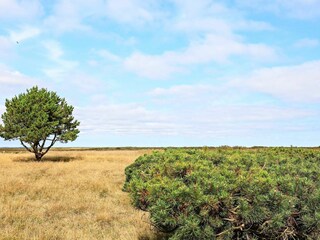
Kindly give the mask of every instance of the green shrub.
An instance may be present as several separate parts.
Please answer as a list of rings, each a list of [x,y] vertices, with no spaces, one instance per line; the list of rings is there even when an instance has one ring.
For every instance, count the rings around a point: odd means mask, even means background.
[[[293,239],[317,239],[320,234],[320,183],[319,179],[320,165],[320,152],[316,150],[309,150],[297,148],[280,148],[245,150],[224,149],[213,150],[168,150],[139,157],[134,163],[126,168],[126,181],[123,189],[129,192],[135,207],[150,212],[150,223],[160,231],[169,233],[170,239]]]

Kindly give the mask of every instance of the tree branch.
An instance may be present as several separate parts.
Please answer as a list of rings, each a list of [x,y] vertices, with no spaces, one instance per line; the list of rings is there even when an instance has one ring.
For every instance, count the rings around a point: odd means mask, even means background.
[[[34,153],[34,152],[29,149],[23,142],[21,139],[20,142],[23,146],[23,147],[29,151],[29,152]]]
[[[41,153],[44,148],[45,143],[47,139],[44,139],[42,145],[40,147],[40,151]]]
[[[51,143],[46,149],[46,151],[42,154],[44,155],[48,152],[51,147],[55,144],[56,140],[57,134],[55,134],[53,139]]]
[[[38,152],[36,148],[35,144],[30,144],[31,148],[32,146],[33,152],[33,153],[37,153]]]

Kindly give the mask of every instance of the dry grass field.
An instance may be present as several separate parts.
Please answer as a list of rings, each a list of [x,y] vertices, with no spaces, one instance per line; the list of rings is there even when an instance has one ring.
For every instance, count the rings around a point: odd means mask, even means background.
[[[124,180],[124,169],[139,156],[152,150],[110,150],[108,151],[51,151],[43,158],[43,162],[34,162],[32,154],[25,152],[0,153],[0,239],[29,239],[117,239],[156,239],[148,223],[148,218],[145,213],[134,209],[131,205],[128,195],[121,190]]]

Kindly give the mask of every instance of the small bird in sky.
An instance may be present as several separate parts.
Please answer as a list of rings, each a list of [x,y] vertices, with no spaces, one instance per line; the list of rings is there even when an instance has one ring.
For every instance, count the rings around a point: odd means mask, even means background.
[[[19,41],[16,41],[17,44],[19,44]]]

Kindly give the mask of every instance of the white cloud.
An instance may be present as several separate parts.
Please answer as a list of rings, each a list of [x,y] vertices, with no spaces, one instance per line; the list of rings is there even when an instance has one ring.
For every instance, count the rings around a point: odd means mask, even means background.
[[[228,105],[220,106],[203,104],[198,108],[187,108],[171,109],[171,112],[161,110],[151,111],[140,105],[136,104],[116,104],[104,103],[104,105],[97,106],[79,107],[75,108],[75,117],[81,121],[81,132],[85,134],[100,133],[122,135],[137,135],[137,134],[162,136],[166,135],[173,136],[184,136],[206,138],[223,138],[244,136],[243,134],[257,133],[272,130],[291,131],[299,131],[307,126],[296,126],[295,120],[304,118],[312,115],[315,113],[303,109],[289,108],[284,108],[267,105]]]
[[[88,95],[94,93],[104,92],[107,86],[107,83],[100,80],[93,76],[86,73],[79,71],[81,72],[71,72],[68,76],[67,74],[66,79],[71,79],[65,83],[64,86],[67,92],[67,88],[76,90],[80,90],[81,93],[84,93]]]
[[[147,93],[152,98],[152,102],[156,104],[160,107],[166,105],[173,107],[189,109],[196,109],[211,105],[225,105],[228,103],[237,102],[242,99],[243,95],[239,93],[235,88],[229,87],[227,83],[219,84],[218,83],[212,84],[207,83],[205,84],[191,84],[175,85],[167,88],[163,88],[157,87]]]
[[[88,25],[83,22],[88,18],[97,16],[101,16],[101,12],[103,11],[103,0],[94,0],[90,1],[80,0],[72,1],[64,0],[60,0],[54,5],[52,14],[44,20],[44,25],[48,27],[51,30],[55,32],[60,33],[77,30],[86,31],[90,30],[92,28]]]
[[[309,47],[311,48],[316,47],[320,45],[320,41],[317,39],[303,38],[305,39],[301,39],[297,41],[294,45],[296,47],[302,48]]]
[[[25,19],[23,20],[33,19],[40,16],[42,14],[43,10],[41,4],[39,0],[1,0],[0,3],[0,19],[8,19],[18,21],[16,20]]]
[[[96,51],[99,56],[108,61],[115,62],[120,62],[122,58],[117,55],[105,49],[101,49],[103,50]]]
[[[320,61],[310,61],[299,65],[265,68],[254,71],[248,76],[237,80],[235,84],[239,86],[246,86],[257,91],[270,94],[278,98],[290,101],[307,102],[320,101],[320,96],[319,92],[320,86]]]
[[[229,62],[231,57],[235,56],[248,57],[260,61],[265,61],[274,60],[277,56],[276,51],[270,46],[259,43],[247,43],[242,40],[240,36],[234,33],[238,30],[270,30],[274,28],[265,22],[254,21],[245,19],[240,12],[231,9],[219,3],[206,0],[193,1],[189,0],[171,0],[176,8],[176,13],[168,16],[167,19],[163,19],[164,24],[168,29],[185,33],[191,33],[188,46],[183,49],[172,51],[164,51],[162,54],[156,55],[145,54],[141,52],[137,51],[125,59],[124,64],[126,69],[140,76],[152,79],[165,79],[170,78],[173,74],[187,72],[191,66],[213,62],[218,63],[225,63]]]
[[[161,55],[147,55],[140,53],[135,53],[127,58],[124,62],[124,66],[129,70],[141,76],[153,79],[161,79],[170,77],[174,73],[185,71],[187,66],[188,66],[212,62],[221,63],[225,63],[229,61],[231,56],[243,56],[255,59],[261,61],[267,61],[276,58],[276,53],[274,49],[264,44],[256,44],[244,43],[235,36],[234,35],[226,36],[221,36],[212,34],[208,34],[202,41],[192,42],[184,51],[171,51],[165,52]]]
[[[155,24],[159,27],[159,23],[164,27],[168,29],[188,32],[199,31],[219,33],[226,32],[230,32],[233,30],[270,30],[274,28],[271,25],[265,22],[250,20],[246,20],[238,11],[230,9],[219,3],[205,0],[193,1],[187,0],[183,1],[177,0],[171,0],[165,3],[177,9],[172,12],[163,7],[162,1],[150,0],[146,1],[140,0],[124,0],[120,1],[110,0],[93,0],[89,2],[85,0],[67,1],[69,0],[60,0],[54,5],[52,13],[44,21],[46,27],[59,33],[77,30],[88,31],[92,30],[91,20],[100,19],[108,19],[123,24],[134,26],[144,26],[150,23]]]
[[[3,36],[0,36],[0,58],[1,56],[2,60],[8,58],[12,55],[13,46],[13,42],[8,38]]]
[[[78,62],[69,60],[66,60],[63,58],[64,52],[59,42],[53,40],[49,40],[42,43],[48,52],[48,58],[55,63],[55,66],[48,68],[43,69],[44,73],[49,77],[57,81],[61,81],[64,77],[78,66]]]
[[[62,56],[64,53],[64,51],[63,51],[60,43],[56,41],[52,40],[49,40],[42,43],[48,52],[48,56],[51,60],[58,61],[59,61]]]
[[[36,81],[32,78],[27,76],[16,70],[13,70],[4,65],[0,65],[0,83],[2,86],[2,88],[6,85],[30,85],[34,84]]]
[[[40,29],[32,26],[26,26],[28,25],[21,27],[19,31],[10,31],[10,34],[9,34],[11,41],[16,42],[16,41],[20,42],[26,40],[30,38],[33,38],[39,35],[41,31]]]
[[[273,27],[269,23],[258,21],[248,20],[244,17],[242,13],[234,9],[229,8],[222,4],[218,2],[214,1],[203,0],[195,1],[187,0],[183,1],[179,0],[173,0],[176,6],[177,10],[177,15],[173,17],[173,22],[167,25],[175,30],[186,32],[199,32],[225,34],[229,34],[235,30],[273,30]]]
[[[154,20],[154,16],[151,11],[150,7],[152,6],[152,1],[132,0],[128,0],[116,1],[111,0],[107,1],[106,6],[107,16],[117,21],[117,22],[131,24],[143,24]]]
[[[0,36],[0,57],[3,63],[7,61],[5,60],[10,60],[16,57],[16,48],[20,46],[16,44],[22,41],[35,37],[40,34],[40,29],[27,25],[23,25],[25,26],[20,27],[20,29],[16,31],[11,30],[8,35],[4,36]]]
[[[277,0],[277,4],[281,7],[280,8],[284,9],[288,11],[288,15],[294,17],[305,19],[316,18],[320,17],[320,1],[318,0]]]
[[[65,59],[65,52],[60,42],[53,40],[47,40],[42,43],[44,47],[47,51],[47,58],[51,61],[51,65],[43,70],[44,73],[55,82],[63,82],[63,89],[60,90],[68,92],[68,89],[72,89],[76,92],[77,91],[81,92],[81,94],[86,93],[88,94],[94,92],[96,93],[104,90],[106,86],[106,83],[98,79],[94,75],[88,74],[83,70],[78,68],[79,62],[71,60]],[[92,63],[93,65],[99,63]]]
[[[252,9],[253,8],[260,11],[272,12],[278,15],[291,17],[301,19],[311,19],[320,17],[320,0],[271,0],[267,1],[263,0],[237,0],[238,5],[247,7]]]
[[[199,136],[209,137],[213,138],[218,137],[224,138],[233,137],[239,137],[244,138],[250,135],[260,135],[272,131],[285,132],[288,128],[292,132],[298,120],[314,115],[314,112],[296,108],[285,108],[269,105],[242,104],[242,105],[233,104],[231,105],[214,105],[207,107],[204,109],[191,109],[179,117],[182,124],[187,122],[190,127],[190,133]],[[306,128],[305,124],[302,128]]]
[[[173,133],[175,128],[174,124],[170,123],[167,117],[163,114],[159,115],[159,113],[147,110],[143,106],[136,104],[111,104],[105,103],[101,105],[75,108],[75,117],[81,121],[80,130],[84,133],[92,133],[96,132],[101,133],[130,134],[147,134],[158,133],[167,135]]]
[[[222,87],[220,88],[216,86],[205,84],[199,84],[195,85],[178,85],[172,86],[168,88],[156,88],[150,91],[149,95],[153,97],[162,98],[177,97],[181,99],[183,99],[183,101],[187,101],[191,99],[198,98],[202,96],[201,100],[203,100],[203,96],[207,94],[213,94],[216,92],[220,91],[224,88]]]
[[[212,105],[208,104],[206,107],[204,103],[203,106],[191,109],[176,110],[177,119],[175,121],[179,134],[182,134],[215,138],[218,137],[227,138],[231,136],[234,137],[246,136],[249,134],[260,133],[268,131],[285,131],[285,128],[292,128],[296,126],[296,122],[295,121],[314,115],[314,112],[296,108],[285,108],[264,104],[259,105],[251,104]],[[182,127],[178,127],[180,123]]]
[[[0,91],[0,106],[5,103],[4,102],[5,97],[6,98],[10,98],[15,95],[20,93],[21,92],[25,91],[26,88],[29,88],[39,83],[40,82],[36,79],[26,75],[19,71],[8,67],[8,66],[0,64],[0,86],[1,84]]]
[[[152,79],[164,79],[168,78],[172,74],[178,72],[183,72],[182,68],[173,64],[167,61],[172,53],[166,53],[162,55],[158,56],[147,55],[140,53],[134,53],[124,61],[124,65],[126,69],[135,73],[141,76],[146,77]]]
[[[207,122],[223,124],[223,122],[232,122],[236,124],[239,122],[260,121],[275,121],[285,119],[291,119],[305,117],[314,114],[308,110],[291,107],[282,107],[269,104],[265,102],[260,103],[256,101],[247,103],[242,101],[233,101],[229,102],[228,99],[241,95],[240,88],[241,88],[240,84],[245,84],[244,80],[236,84],[227,82],[219,86],[216,84],[204,84],[182,85],[177,85],[166,88],[156,88],[149,92],[149,95],[155,99],[165,99],[168,101],[162,102],[167,106],[171,106],[175,114],[180,115],[181,120],[183,123],[182,119],[195,119],[198,125],[201,122]],[[246,96],[250,98],[250,94]],[[243,98],[243,94],[240,98]],[[220,101],[215,101],[216,99]]]
[[[247,20],[243,19],[244,20],[239,20],[234,22],[234,29],[237,30],[243,30],[260,31],[273,31],[277,28],[276,27],[271,25],[271,24],[266,22],[258,21]]]
[[[217,106],[213,106],[209,112],[210,115],[216,117],[211,117],[203,118],[203,121],[210,121],[227,122],[231,122],[237,126],[237,122],[240,122],[250,124],[251,121],[258,123],[263,122],[294,119],[297,118],[301,118],[312,115],[313,113],[307,110],[296,108],[284,108],[282,107],[263,104],[244,104],[240,105],[234,104],[235,105]]]
[[[91,31],[93,26],[88,23],[92,20],[108,18],[119,23],[123,23],[133,25],[141,25],[154,20],[156,13],[155,15],[154,7],[158,5],[157,1],[127,0],[118,1],[110,0],[105,1],[103,0],[91,0],[93,1],[81,0],[72,1],[66,0],[59,0],[54,6],[52,14],[45,19],[44,24],[52,30],[58,33],[77,30],[86,31]]]
[[[60,82],[64,80],[67,73],[71,70],[77,65],[67,62],[68,65],[60,65],[49,68],[42,69],[46,76],[47,76],[51,79],[55,81]]]

